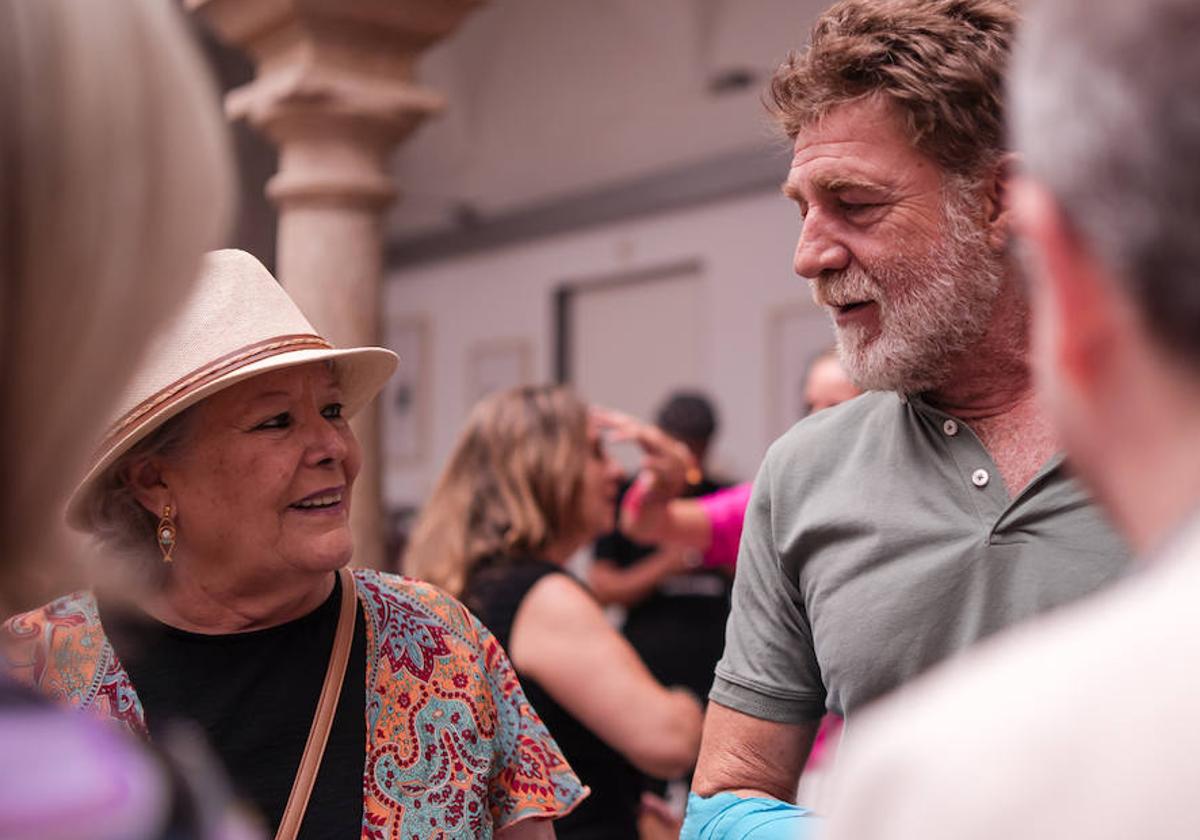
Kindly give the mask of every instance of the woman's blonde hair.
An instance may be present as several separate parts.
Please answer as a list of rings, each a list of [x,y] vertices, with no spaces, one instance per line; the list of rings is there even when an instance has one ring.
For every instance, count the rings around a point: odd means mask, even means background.
[[[123,0],[113,3],[67,0],[0,0],[0,355],[0,439],[7,471],[0,500],[0,597],[10,609],[37,600],[63,585],[61,566],[47,576],[46,567],[56,560],[47,537],[58,531],[62,505],[151,332],[185,299],[204,251],[219,245],[232,214],[233,176],[226,129],[202,59],[175,4],[169,0]]]
[[[563,386],[521,387],[493,395],[476,405],[418,522],[405,561],[405,572],[436,584],[456,596],[461,595],[471,570],[486,557],[523,556],[544,557],[553,548],[571,543],[585,533],[582,510],[584,469],[589,455],[587,406]]]

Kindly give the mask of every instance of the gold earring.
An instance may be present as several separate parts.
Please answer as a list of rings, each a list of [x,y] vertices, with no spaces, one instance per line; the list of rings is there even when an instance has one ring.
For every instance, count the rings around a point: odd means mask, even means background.
[[[164,506],[163,512],[158,524],[156,532],[157,541],[163,556],[163,563],[169,563],[173,562],[172,554],[176,544],[177,529],[171,517],[173,507],[169,504]]]

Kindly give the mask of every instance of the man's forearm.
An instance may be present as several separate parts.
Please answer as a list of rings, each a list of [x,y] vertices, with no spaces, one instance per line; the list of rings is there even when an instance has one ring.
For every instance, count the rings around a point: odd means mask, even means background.
[[[680,840],[798,840],[814,830],[817,822],[808,809],[793,805],[800,772],[815,737],[817,724],[783,724],[759,719],[710,701],[699,760]]]
[[[706,798],[722,792],[737,792],[744,795],[777,799],[782,802],[793,802],[801,770],[815,739],[819,721],[789,724],[763,720],[710,701],[706,715],[702,743],[692,787],[692,791]]]

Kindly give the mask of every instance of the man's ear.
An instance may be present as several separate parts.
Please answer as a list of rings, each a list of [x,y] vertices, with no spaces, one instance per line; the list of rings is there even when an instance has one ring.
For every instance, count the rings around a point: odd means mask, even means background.
[[[161,461],[155,458],[144,457],[136,459],[127,467],[126,482],[137,501],[153,515],[157,517],[162,515],[166,505],[173,504],[171,492],[163,475]]]
[[[1052,361],[1062,376],[1082,385],[1093,385],[1107,374],[1106,366],[1121,336],[1121,310],[1114,284],[1086,241],[1075,228],[1058,201],[1044,185],[1027,178],[1014,178],[1009,189],[1015,232],[1023,237],[1031,249],[1034,265],[1029,267],[1035,321],[1053,336]]]
[[[1018,156],[1014,153],[1004,153],[993,167],[985,183],[983,196],[985,213],[984,220],[988,227],[988,243],[996,253],[1004,252],[1008,247],[1011,234],[1011,186],[1019,161]]]

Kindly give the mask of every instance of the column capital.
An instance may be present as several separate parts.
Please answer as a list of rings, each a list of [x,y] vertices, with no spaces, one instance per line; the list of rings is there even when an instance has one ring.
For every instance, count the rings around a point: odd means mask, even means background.
[[[249,54],[256,63],[256,79],[228,93],[225,104],[230,119],[244,119],[280,148],[280,171],[268,184],[268,194],[278,204],[328,202],[381,209],[396,196],[386,162],[392,149],[427,117],[445,108],[444,97],[413,82],[413,65],[422,51],[451,32],[481,0],[186,0],[187,7],[206,21],[223,40]]]

